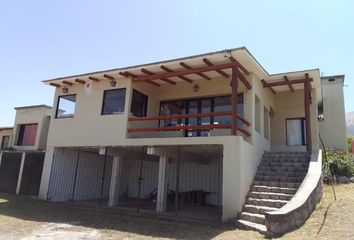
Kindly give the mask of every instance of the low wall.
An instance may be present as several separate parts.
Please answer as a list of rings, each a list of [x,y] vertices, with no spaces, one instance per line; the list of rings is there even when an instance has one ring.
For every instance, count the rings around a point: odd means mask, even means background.
[[[278,210],[270,212],[265,213],[265,222],[269,236],[278,236],[295,229],[301,226],[308,218],[311,214],[315,208],[316,204],[321,200],[323,192],[322,191],[323,187],[322,176],[322,154],[321,150],[316,152],[312,153],[311,157],[311,161],[309,167],[308,172],[305,178],[294,197],[284,206]]]

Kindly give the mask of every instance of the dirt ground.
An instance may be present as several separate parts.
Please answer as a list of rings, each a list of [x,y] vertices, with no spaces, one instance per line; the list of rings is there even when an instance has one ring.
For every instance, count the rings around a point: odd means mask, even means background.
[[[94,211],[72,209],[60,206],[48,204],[38,200],[25,197],[19,197],[7,195],[0,195],[0,239],[46,240],[67,239],[180,239],[265,239],[262,235],[256,232],[239,230],[229,224],[207,224],[184,222],[173,220],[166,220],[153,217],[149,217],[126,214],[111,214]],[[299,229],[285,235],[279,239],[354,239],[354,184],[336,186],[337,201],[334,201],[331,187],[326,186],[323,199],[306,223]]]

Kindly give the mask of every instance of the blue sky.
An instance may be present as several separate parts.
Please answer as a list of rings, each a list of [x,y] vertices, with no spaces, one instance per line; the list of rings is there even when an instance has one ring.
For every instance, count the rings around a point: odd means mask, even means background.
[[[53,99],[53,88],[44,85],[39,81],[56,77],[145,63],[236,47],[246,46],[269,73],[292,71],[313,68],[319,68],[324,75],[345,74],[345,90],[346,112],[354,111],[354,63],[354,1],[299,1],[221,1],[199,1],[185,0],[173,1],[102,1],[77,1],[61,0],[41,1],[37,0],[25,1],[2,1],[0,11],[0,65],[1,73],[0,114],[0,126],[12,126],[15,114],[14,107],[41,103],[52,105]]]

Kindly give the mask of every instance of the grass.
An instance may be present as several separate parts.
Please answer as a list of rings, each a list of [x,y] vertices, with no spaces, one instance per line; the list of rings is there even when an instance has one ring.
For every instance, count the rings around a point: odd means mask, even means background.
[[[191,223],[125,214],[110,214],[93,211],[86,211],[55,206],[31,198],[0,195],[0,239],[105,239],[210,239],[264,239],[263,235],[256,232],[239,230],[228,224],[209,224]],[[323,200],[319,203],[311,216],[302,227],[281,237],[280,239],[354,239],[354,184],[336,186],[337,201],[334,201],[331,186],[325,186]],[[71,223],[66,225],[60,223]]]

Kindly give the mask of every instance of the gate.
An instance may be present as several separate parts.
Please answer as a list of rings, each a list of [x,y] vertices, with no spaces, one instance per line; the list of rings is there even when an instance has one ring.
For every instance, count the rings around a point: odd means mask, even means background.
[[[21,163],[22,153],[12,152],[3,152],[2,157],[0,168],[0,192],[10,193],[12,194],[16,194],[16,191],[18,179],[20,168]]]
[[[26,153],[25,161],[24,163],[21,182],[20,189],[20,194],[27,195],[38,196],[39,192],[40,185],[42,173],[44,158],[45,157],[45,153],[39,152],[35,152],[31,153]]]

